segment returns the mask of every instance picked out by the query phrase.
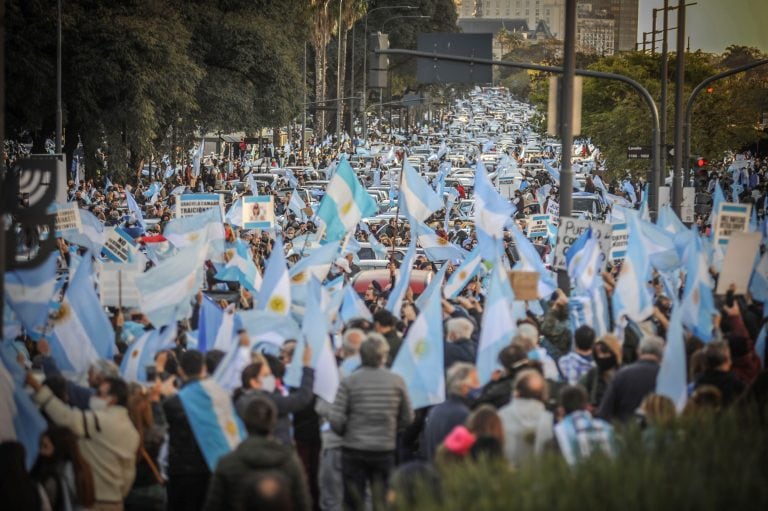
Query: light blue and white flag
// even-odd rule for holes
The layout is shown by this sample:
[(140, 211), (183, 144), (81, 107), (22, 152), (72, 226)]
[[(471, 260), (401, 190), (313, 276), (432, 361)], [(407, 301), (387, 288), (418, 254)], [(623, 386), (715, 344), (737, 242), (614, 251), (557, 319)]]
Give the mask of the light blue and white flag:
[(500, 241), (503, 235), (503, 228), (510, 218), (514, 211), (512, 204), (501, 196), (495, 188), (488, 177), (485, 167), (482, 162), (478, 162), (475, 175), (475, 210), (474, 219), (477, 230), (479, 244), (482, 248), (484, 258), (488, 260), (494, 260), (501, 250)]
[(109, 178), (107, 176), (105, 179), (104, 193), (106, 194), (113, 185)]
[[(647, 251), (650, 263), (653, 267), (662, 272), (666, 272), (671, 271), (680, 267), (682, 263), (678, 254), (678, 250), (675, 241), (675, 235), (667, 231), (660, 226), (641, 219), (639, 219), (643, 239), (643, 243)], [(630, 210), (629, 214), (636, 214)]]
[(413, 264), (415, 257), (415, 238), (411, 242), (398, 270), (395, 284), (390, 293), (385, 308), (390, 312), (399, 318), (402, 303), (410, 283), (410, 277)]
[(196, 178), (200, 176), (200, 171), (202, 163), (204, 156), (204, 149), (205, 141), (206, 140), (202, 139), (200, 145), (194, 150), (192, 169), (192, 176)]
[(642, 195), (639, 211), (641, 220), (647, 222), (651, 221), (648, 202), (649, 188), (649, 184), (647, 183), (643, 186)]
[(375, 202), (358, 180), (353, 170), (346, 159), (342, 159), (337, 166), (337, 171), (331, 179), (318, 209), (317, 216), (324, 222), (326, 229), (326, 239), (330, 241), (341, 240), (359, 222), (361, 218), (375, 215), (378, 210)]
[(86, 248), (96, 255), (100, 254), (107, 237), (105, 225), (95, 216), (88, 210), (81, 209), (79, 212), (81, 223), (82, 232), (73, 233), (65, 232), (62, 237), (67, 241), (81, 246)]
[(428, 304), (430, 300), (435, 299), (440, 300), (443, 298), (442, 291), (446, 273), (449, 266), (447, 262), (441, 266), (441, 267), (436, 274), (433, 275), (427, 287), (417, 299), (415, 303), (419, 310), (423, 310)]
[(265, 268), (262, 285), (256, 300), (257, 310), (265, 310), (284, 315), (290, 314), (291, 295), (291, 290), (290, 279), (282, 242), (279, 237), (275, 241)]
[(302, 285), (307, 284), (312, 277), (316, 278), (320, 283), (325, 279), (335, 259), (339, 256), (340, 241), (333, 241), (315, 248), (311, 252), (292, 267), (289, 271), (290, 280), (292, 285)]
[(393, 362), (391, 370), (402, 377), (406, 385), (413, 409), (417, 409), (441, 403), (445, 400), (444, 346), (442, 316), (442, 304), (439, 293), (433, 293), (411, 326)]
[(598, 241), (595, 237), (591, 226), (576, 241), (572, 246), (567, 249), (566, 256), (566, 261), (567, 271), (570, 277), (576, 284), (576, 288), (584, 292), (588, 292), (595, 287), (601, 285), (600, 270), (602, 263), (602, 255)]
[(634, 215), (627, 215), (628, 243), (626, 256), (623, 262), (616, 286), (612, 298), (612, 304), (614, 321), (621, 326), (626, 324), (626, 317), (636, 322), (644, 321), (651, 315), (653, 308), (652, 297), (647, 284), (647, 278), (650, 267), (648, 255), (644, 245), (642, 233), (638, 218)]
[(300, 387), (303, 355), (306, 344), (310, 346), (312, 351), (312, 359), (310, 364), (315, 370), (315, 378), (313, 391), (316, 395), (329, 402), (333, 402), (339, 385), (340, 378), (329, 335), (329, 330), (326, 316), (321, 305), (321, 287), (317, 279), (311, 278), (307, 290), (307, 300), (304, 319), (302, 326), (302, 336), (305, 342), (297, 343), (292, 360), (286, 370), (284, 381), (288, 386)]
[(295, 213), (298, 218), (303, 218), (307, 215), (304, 212), (307, 206), (303, 199), (301, 197), (299, 192), (295, 188), (291, 193), (291, 197), (288, 205), (289, 209)]
[(229, 224), (238, 227), (242, 227), (242, 200), (238, 199), (239, 200), (234, 201), (227, 212), (224, 221)]
[(755, 351), (759, 359), (760, 359), (762, 368), (765, 369), (766, 367), (766, 340), (768, 336), (768, 323), (762, 327), (755, 344)]
[(679, 307), (674, 307), (671, 315), (666, 337), (667, 342), (656, 381), (656, 393), (667, 397), (672, 400), (678, 413), (682, 412), (687, 399), (687, 381), (686, 352), (682, 320), (682, 312)]
[(229, 393), (212, 378), (208, 378), (200, 380), (192, 381), (183, 387), (178, 394), (189, 423), (198, 445), (205, 459), (209, 469), (213, 472), (220, 458), (235, 449), (245, 437), (245, 428), (236, 413)]
[(411, 219), (412, 230), (413, 234), (416, 238), (419, 246), (423, 249), (427, 257), (431, 261), (438, 261), (462, 259), (467, 256), (467, 251), (450, 242), (445, 238), (439, 236), (431, 228), (421, 223)]
[(758, 261), (752, 273), (749, 285), (749, 292), (753, 299), (764, 304), (764, 316), (768, 316), (768, 252), (766, 252)]
[(10, 270), (5, 273), (5, 287), (4, 291), (5, 301), (18, 317), (23, 327), (30, 333), (38, 335), (44, 328), (48, 318), (49, 304), (54, 294), (56, 286), (56, 275), (58, 252), (52, 252), (41, 266), (32, 269), (16, 270)]
[(176, 324), (172, 324), (160, 329), (155, 329), (147, 331), (132, 343), (128, 348), (123, 357), (120, 367), (120, 373), (126, 381), (131, 382), (148, 383), (146, 371), (147, 366), (154, 364), (154, 358), (157, 352), (163, 349), (168, 345), (173, 346), (173, 342), (176, 338), (177, 334)]
[(101, 305), (93, 284), (92, 257), (84, 257), (74, 277), (69, 284), (53, 324), (53, 335), (50, 341), (52, 355), (61, 369), (78, 373), (85, 372), (91, 363), (99, 359), (111, 359), (114, 352), (114, 330)]
[(568, 304), (572, 331), (574, 331), (579, 327), (585, 325), (590, 326), (595, 332), (597, 337), (610, 333), (610, 304), (603, 286), (599, 285), (587, 290), (578, 290), (569, 297)]
[(637, 198), (636, 193), (634, 187), (629, 180), (624, 180), (622, 184), (621, 190), (627, 194), (631, 203), (632, 207), (637, 203)]
[(38, 456), (41, 435), (47, 430), (47, 423), (36, 405), (31, 399), (25, 388), (25, 372), (16, 360), (17, 353), (10, 342), (0, 342), (0, 438), (4, 441), (17, 441), (24, 446), (25, 454), (25, 465), (27, 470), (31, 470)]
[(203, 280), (203, 264), (205, 260), (206, 248), (204, 242), (200, 241), (181, 250), (177, 254), (162, 261), (156, 266), (136, 277), (136, 284), (139, 294), (140, 308), (156, 327), (168, 325), (189, 317), (192, 311), (192, 300), (202, 286)]
[(713, 195), (713, 202), (709, 220), (709, 224), (713, 226), (711, 234), (712, 236), (714, 233), (714, 226), (716, 219), (718, 215), (721, 204), (726, 202), (725, 196), (723, 191), (718, 180), (715, 185), (715, 189)]
[(189, 217), (171, 219), (165, 227), (163, 234), (174, 246), (181, 249), (200, 241), (207, 246), (207, 257), (217, 262), (224, 262), (225, 240), (225, 234), (220, 208), (212, 208), (205, 211)]
[(499, 257), (493, 263), (488, 286), (488, 293), (481, 322), (481, 327), (476, 364), (481, 385), (484, 385), (490, 381), (493, 371), (501, 366), (497, 359), (500, 351), (507, 346), (517, 331), (517, 320), (525, 316), (525, 309), (519, 305), (524, 302), (515, 302), (514, 296), (508, 276)]
[[(154, 196), (159, 193), (160, 189), (160, 185), (156, 182), (152, 182), (145, 192), (144, 191), (142, 195), (146, 198), (150, 198)], [(150, 200), (150, 202), (154, 202), (154, 200)]]
[(447, 299), (451, 299), (457, 297), (475, 275), (482, 269), (482, 259), (479, 246), (474, 248), (467, 256), (462, 264), (452, 273), (445, 286), (443, 292)]
[(430, 215), (444, 206), (442, 199), (433, 190), (406, 159), (403, 164), (403, 170), (404, 174), (400, 189), (400, 203), (405, 209), (408, 216), (418, 222), (424, 222)]
[(129, 212), (132, 213), (135, 218), (137, 223), (144, 232), (146, 228), (145, 223), (141, 209), (136, 202), (133, 196), (130, 192), (126, 191), (126, 201)]
[(252, 293), (257, 293), (261, 286), (262, 278), (254, 262), (248, 246), (241, 239), (236, 239), (232, 247), (228, 248), (225, 253), (226, 262), (223, 268), (216, 273), (215, 278), (219, 280), (231, 282), (238, 282)]
[(218, 334), (218, 331), (222, 323), (223, 312), (220, 306), (204, 293), (202, 300), (199, 313), (198, 330), (198, 350), (204, 353), (213, 348)]
[(705, 342), (711, 341), (713, 336), (714, 315), (718, 313), (713, 300), (714, 283), (709, 271), (709, 266), (707, 262), (707, 257), (702, 248), (701, 239), (695, 230), (693, 243), (689, 248), (685, 269), (686, 273), (685, 290), (681, 304), (682, 322), (693, 334)]
[(542, 162), (547, 172), (556, 185), (559, 185), (560, 181), (560, 171), (552, 166), (553, 160), (548, 160), (544, 159)]
[(357, 293), (352, 285), (347, 285), (344, 290), (344, 294), (339, 313), (339, 317), (345, 324), (355, 318), (363, 318), (372, 321), (372, 315), (362, 299)]

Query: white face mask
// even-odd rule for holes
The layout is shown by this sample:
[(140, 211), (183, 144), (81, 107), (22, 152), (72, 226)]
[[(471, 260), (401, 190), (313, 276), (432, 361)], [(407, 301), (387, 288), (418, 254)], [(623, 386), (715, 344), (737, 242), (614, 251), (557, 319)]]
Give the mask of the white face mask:
[(108, 406), (107, 401), (104, 399), (97, 396), (91, 396), (89, 399), (89, 408), (93, 411), (105, 410)]
[(275, 391), (276, 385), (276, 381), (274, 375), (269, 375), (261, 378), (261, 389), (266, 392), (271, 393)]

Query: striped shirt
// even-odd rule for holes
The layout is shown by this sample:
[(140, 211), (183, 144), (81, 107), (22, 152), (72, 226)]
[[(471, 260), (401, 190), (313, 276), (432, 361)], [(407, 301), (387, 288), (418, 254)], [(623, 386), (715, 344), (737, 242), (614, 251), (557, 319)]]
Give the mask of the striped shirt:
[(553, 428), (560, 449), (567, 463), (572, 466), (582, 461), (598, 451), (609, 457), (614, 457), (616, 451), (613, 427), (604, 420), (592, 417), (588, 411), (580, 410), (569, 414)]

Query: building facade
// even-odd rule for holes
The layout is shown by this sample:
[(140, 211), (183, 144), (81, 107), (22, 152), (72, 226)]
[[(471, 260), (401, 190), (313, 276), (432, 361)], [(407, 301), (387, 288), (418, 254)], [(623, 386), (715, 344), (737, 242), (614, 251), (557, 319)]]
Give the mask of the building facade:
[(564, 22), (565, 0), (455, 0), (459, 19), (466, 18), (522, 19), (527, 22), (528, 27), (536, 27), (539, 21), (544, 21), (555, 38), (564, 39)]

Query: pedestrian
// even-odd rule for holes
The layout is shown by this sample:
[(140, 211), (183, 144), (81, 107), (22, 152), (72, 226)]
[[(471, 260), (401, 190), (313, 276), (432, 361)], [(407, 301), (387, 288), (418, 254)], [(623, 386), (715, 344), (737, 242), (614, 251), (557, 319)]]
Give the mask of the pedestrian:
[(569, 385), (560, 390), (560, 403), (565, 417), (554, 427), (554, 433), (560, 451), (569, 465), (575, 465), (597, 453), (601, 453), (605, 456), (613, 458), (616, 454), (616, 448), (613, 427), (607, 422), (593, 416), (587, 409), (588, 403), (588, 394), (582, 386), (576, 385)]
[(582, 325), (574, 331), (574, 345), (572, 350), (568, 353), (560, 358), (557, 362), (562, 376), (568, 385), (575, 385), (581, 377), (591, 369), (594, 365), (592, 354), (592, 350), (595, 339), (595, 332), (589, 325)]

